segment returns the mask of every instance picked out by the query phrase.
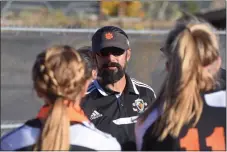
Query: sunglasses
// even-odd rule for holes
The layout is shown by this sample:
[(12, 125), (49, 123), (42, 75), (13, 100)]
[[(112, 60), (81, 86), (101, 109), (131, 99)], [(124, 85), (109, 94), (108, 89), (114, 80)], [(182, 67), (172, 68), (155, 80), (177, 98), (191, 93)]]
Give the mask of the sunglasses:
[(123, 54), (124, 54), (125, 50), (121, 49), (116, 49), (112, 50), (102, 50), (96, 54), (99, 56), (104, 57), (106, 57), (110, 55), (110, 54), (114, 56), (119, 56)]

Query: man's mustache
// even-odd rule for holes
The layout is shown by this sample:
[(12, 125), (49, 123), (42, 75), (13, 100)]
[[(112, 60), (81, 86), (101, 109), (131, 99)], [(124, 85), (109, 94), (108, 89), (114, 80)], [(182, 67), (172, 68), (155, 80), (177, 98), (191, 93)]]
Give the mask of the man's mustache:
[(105, 64), (101, 67), (103, 68), (114, 67), (118, 67), (116, 68), (121, 69), (121, 65), (118, 63), (114, 62), (110, 62), (107, 64)]

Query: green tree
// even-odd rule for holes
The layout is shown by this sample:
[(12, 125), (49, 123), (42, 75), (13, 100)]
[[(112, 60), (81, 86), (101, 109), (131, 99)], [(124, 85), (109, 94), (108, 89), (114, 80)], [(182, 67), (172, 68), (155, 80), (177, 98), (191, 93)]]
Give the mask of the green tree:
[(99, 2), (101, 3), (101, 11), (104, 15), (111, 16), (117, 16), (118, 14), (118, 7), (120, 2), (115, 0), (116, 1), (103, 1)]
[(181, 14), (181, 12), (179, 8), (177, 3), (176, 2), (162, 1), (148, 1), (143, 3), (144, 13), (145, 11), (145, 17), (150, 18), (148, 19), (159, 20), (172, 20), (178, 18)]
[(182, 2), (182, 6), (181, 4), (182, 9), (183, 9), (189, 12), (190, 13), (194, 13), (199, 11), (199, 7), (197, 2), (195, 1), (186, 1)]
[(126, 15), (130, 17), (143, 17), (144, 15), (144, 13), (142, 9), (142, 5), (140, 1), (132, 1), (128, 3), (127, 6), (126, 11)]

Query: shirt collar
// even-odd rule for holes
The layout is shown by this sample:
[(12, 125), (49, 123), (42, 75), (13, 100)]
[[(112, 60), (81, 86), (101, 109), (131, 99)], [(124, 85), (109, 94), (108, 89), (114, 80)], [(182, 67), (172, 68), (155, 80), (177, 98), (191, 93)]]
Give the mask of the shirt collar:
[(135, 84), (130, 77), (126, 74), (126, 86), (124, 90), (124, 92), (134, 93), (135, 94), (139, 95), (139, 92)]
[(93, 80), (95, 81), (93, 82), (96, 88), (99, 92), (101, 94), (104, 96), (108, 96), (108, 95), (103, 89), (100, 85), (97, 80)]
[[(139, 95), (139, 92), (136, 86), (129, 76), (126, 74), (126, 86), (123, 92), (124, 93), (133, 93), (137, 95)], [(104, 96), (107, 96), (111, 94), (118, 94), (120, 93), (111, 90), (107, 88), (103, 88), (98, 82), (99, 81), (95, 80), (93, 82), (96, 88), (99, 92), (101, 94)]]

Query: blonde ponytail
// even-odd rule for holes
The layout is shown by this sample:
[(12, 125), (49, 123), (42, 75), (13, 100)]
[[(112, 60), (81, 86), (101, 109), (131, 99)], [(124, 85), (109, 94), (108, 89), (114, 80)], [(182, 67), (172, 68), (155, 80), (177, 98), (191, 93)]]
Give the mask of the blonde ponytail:
[(161, 124), (165, 126), (162, 130), (158, 129), (156, 133), (159, 137), (160, 140), (162, 140), (169, 134), (175, 137), (178, 135), (182, 127), (186, 124), (190, 122), (193, 117), (194, 120), (193, 124), (196, 124), (200, 117), (203, 108), (203, 104), (200, 100), (199, 88), (197, 82), (198, 71), (199, 59), (195, 42), (189, 29), (186, 28), (178, 37), (179, 41), (178, 41), (176, 46), (178, 51), (173, 50), (173, 54), (170, 60), (170, 71), (172, 71), (168, 73), (168, 80), (166, 81), (166, 85), (165, 96), (166, 102), (164, 102), (163, 108), (164, 112), (160, 118), (160, 122), (166, 122)]
[(70, 136), (69, 138), (70, 121), (72, 121), (69, 115), (69, 106), (63, 102), (68, 101), (73, 105), (80, 104), (82, 96), (82, 90), (85, 90), (85, 85), (91, 76), (89, 77), (85, 77), (85, 65), (82, 59), (75, 49), (69, 46), (62, 45), (58, 45), (46, 49), (46, 50), (37, 56), (35, 64), (33, 66), (32, 74), (33, 84), (36, 91), (39, 96), (45, 99), (50, 108), (48, 116), (46, 116), (42, 119), (45, 121), (41, 130), (40, 136), (37, 142), (34, 147), (34, 150), (69, 150), (70, 146)]
[(69, 150), (69, 130), (70, 122), (67, 113), (66, 105), (64, 105), (63, 100), (64, 99), (58, 99), (54, 104), (52, 109), (45, 122), (42, 130), (41, 131), (41, 135), (38, 143), (36, 144), (35, 149), (35, 150), (39, 150), (43, 151), (44, 150)]
[(149, 107), (145, 113), (140, 116), (139, 121), (140, 123), (144, 121), (147, 117), (151, 111), (158, 107), (160, 110), (161, 115), (154, 125), (153, 133), (157, 136), (159, 140), (165, 139), (167, 135), (177, 137), (181, 130), (184, 125), (188, 124), (192, 126), (195, 126), (199, 120), (202, 112), (203, 106), (203, 102), (200, 93), (206, 91), (211, 90), (215, 85), (215, 80), (214, 76), (208, 73), (205, 67), (213, 63), (219, 57), (218, 50), (218, 44), (217, 39), (208, 24), (202, 23), (191, 24), (183, 25), (178, 24), (176, 28), (169, 34), (167, 39), (165, 48), (167, 59), (169, 63), (169, 71), (159, 94), (157, 97), (156, 103)]

